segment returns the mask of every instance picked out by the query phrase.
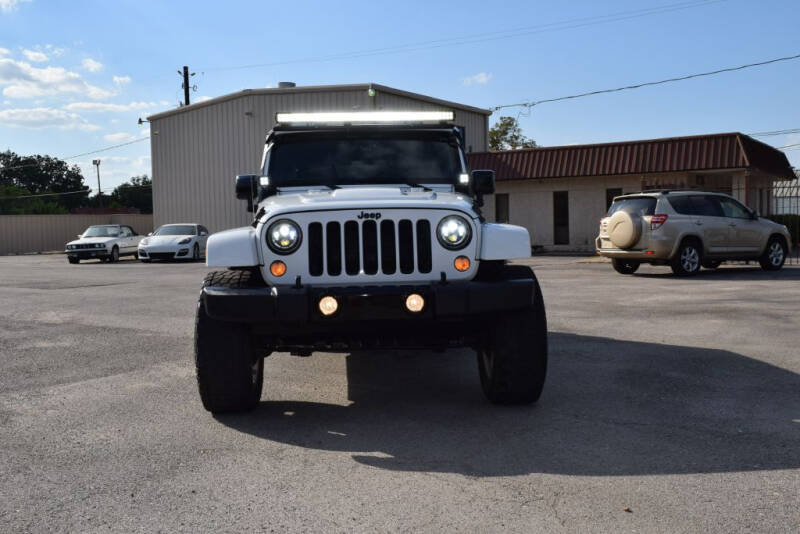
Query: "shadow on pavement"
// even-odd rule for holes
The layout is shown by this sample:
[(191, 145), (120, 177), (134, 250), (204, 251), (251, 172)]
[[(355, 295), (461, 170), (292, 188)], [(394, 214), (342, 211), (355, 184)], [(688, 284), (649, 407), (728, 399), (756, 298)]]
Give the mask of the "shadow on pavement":
[(382, 469), (458, 473), (471, 476), (494, 476), (542, 473), (603, 476), (700, 473), (800, 468), (800, 375), (728, 351), (626, 341), (551, 332), (551, 367), (544, 393), (537, 405), (526, 407), (493, 406), (482, 400), (474, 354), (466, 350), (443, 353), (354, 353), (347, 355), (349, 406), (293, 401), (263, 401), (255, 411), (244, 415), (218, 417), (218, 421), (237, 430), (270, 440), (313, 449), (350, 452), (356, 461)]
[(765, 271), (756, 263), (750, 266), (724, 266), (714, 270), (703, 269), (694, 276), (675, 276), (669, 267), (658, 267), (664, 271), (656, 272), (637, 272), (631, 276), (642, 278), (672, 278), (683, 281), (759, 281), (800, 280), (800, 267), (788, 265), (778, 271)]

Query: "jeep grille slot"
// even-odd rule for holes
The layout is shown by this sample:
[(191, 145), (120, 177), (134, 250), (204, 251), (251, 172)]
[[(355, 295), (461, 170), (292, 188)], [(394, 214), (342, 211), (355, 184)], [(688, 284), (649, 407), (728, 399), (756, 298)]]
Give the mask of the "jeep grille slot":
[(417, 231), (417, 259), (419, 272), (423, 273), (427, 273), (431, 272), (432, 266), (431, 233), (431, 226), (428, 220), (421, 219), (417, 221), (416, 229)]
[(398, 229), (399, 255), (400, 271), (405, 274), (409, 274), (413, 272), (414, 268), (414, 257), (413, 228), (411, 220), (404, 219), (399, 222)]
[(327, 237), (326, 235), (327, 253), (327, 270), (329, 275), (336, 276), (340, 275), (342, 270), (341, 241), (341, 226), (339, 222), (334, 221), (328, 223), (326, 227)]
[(357, 221), (347, 221), (344, 226), (345, 256), (345, 265), (346, 273), (350, 275), (356, 275), (359, 273), (360, 265), (359, 237), (359, 230)]
[(381, 267), (384, 274), (390, 275), (396, 273), (396, 253), (397, 255), (395, 236), (395, 226), (393, 221), (389, 220), (385, 220), (381, 222), (380, 229), (381, 255)]
[(309, 273), (312, 276), (321, 276), (323, 273), (323, 253), (322, 230), (322, 223), (311, 223), (308, 228), (308, 240), (309, 244), (308, 249)]
[(377, 224), (375, 220), (367, 220), (362, 225), (362, 246), (364, 269), (365, 274), (372, 275), (378, 273), (378, 251)]

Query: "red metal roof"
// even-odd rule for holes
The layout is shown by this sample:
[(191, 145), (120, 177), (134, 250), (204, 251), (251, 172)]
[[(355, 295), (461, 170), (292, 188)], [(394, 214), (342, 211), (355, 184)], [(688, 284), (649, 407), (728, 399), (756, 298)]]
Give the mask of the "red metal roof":
[(472, 169), (495, 169), (497, 180), (512, 180), (654, 173), (744, 168), (757, 169), (782, 179), (793, 179), (795, 175), (784, 153), (742, 133), (728, 133), (599, 144), (549, 147), (493, 152), (472, 153), (467, 156)]

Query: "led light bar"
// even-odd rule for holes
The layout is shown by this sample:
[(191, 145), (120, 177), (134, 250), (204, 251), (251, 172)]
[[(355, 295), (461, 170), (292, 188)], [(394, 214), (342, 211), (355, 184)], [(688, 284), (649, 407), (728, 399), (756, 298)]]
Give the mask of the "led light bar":
[(358, 123), (367, 124), (404, 122), (409, 123), (454, 121), (454, 111), (369, 111), (365, 112), (276, 112), (276, 122), (283, 123), (321, 124), (332, 123)]

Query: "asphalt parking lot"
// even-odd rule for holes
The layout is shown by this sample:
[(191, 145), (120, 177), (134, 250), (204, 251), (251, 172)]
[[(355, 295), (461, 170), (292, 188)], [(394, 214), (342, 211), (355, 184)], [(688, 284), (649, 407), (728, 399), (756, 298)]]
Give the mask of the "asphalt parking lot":
[(203, 410), (196, 391), (192, 358), (193, 313), (205, 268), (202, 264), (83, 263), (73, 267), (61, 255), (0, 258), (0, 531), (39, 531), (242, 531), (681, 532), (797, 532), (800, 525), (800, 267), (769, 274), (753, 267), (727, 267), (689, 279), (672, 278), (667, 268), (643, 267), (635, 277), (620, 276), (607, 265), (562, 256), (531, 259), (543, 287), (550, 325), (551, 363), (546, 390), (536, 407), (506, 408), (486, 404), (479, 389), (475, 358), (471, 352), (318, 354), (306, 359), (278, 353), (267, 358), (262, 405), (250, 414), (215, 418)]

